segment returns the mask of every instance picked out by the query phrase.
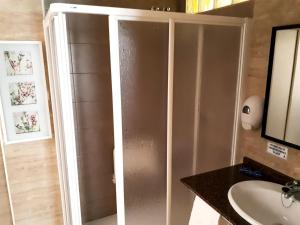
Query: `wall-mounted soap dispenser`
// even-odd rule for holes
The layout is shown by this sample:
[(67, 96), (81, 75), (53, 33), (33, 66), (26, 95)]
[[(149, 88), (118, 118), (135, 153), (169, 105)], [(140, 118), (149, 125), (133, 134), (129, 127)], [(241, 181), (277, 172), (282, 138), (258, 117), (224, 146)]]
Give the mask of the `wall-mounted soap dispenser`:
[(264, 100), (262, 97), (258, 96), (249, 96), (245, 101), (243, 105), (241, 115), (242, 127), (246, 130), (250, 130), (259, 128), (261, 124), (263, 114)]

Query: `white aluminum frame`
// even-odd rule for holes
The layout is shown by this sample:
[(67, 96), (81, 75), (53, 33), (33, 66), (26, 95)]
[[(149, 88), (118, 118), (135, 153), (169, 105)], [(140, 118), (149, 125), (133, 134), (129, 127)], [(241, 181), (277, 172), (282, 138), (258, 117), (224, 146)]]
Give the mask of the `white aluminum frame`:
[(245, 85), (247, 73), (247, 52), (249, 45), (249, 35), (251, 27), (251, 20), (247, 18), (244, 18), (245, 22), (241, 28), (240, 43), (239, 60), (238, 73), (236, 89), (235, 110), (234, 114), (233, 134), (232, 138), (231, 159), (231, 165), (235, 165), (236, 164), (237, 158), (236, 154), (237, 150), (240, 146), (239, 140), (239, 136), (241, 132), (241, 119), (240, 114), (242, 110), (242, 105), (245, 98)]
[(171, 225), (170, 217), (171, 219), (171, 196), (172, 174), (172, 135), (173, 125), (172, 121), (173, 115), (173, 79), (174, 57), (174, 30), (175, 28), (173, 19), (163, 20), (158, 20), (155, 18), (121, 16), (109, 16), (110, 46), (111, 65), (112, 77), (112, 85), (114, 117), (114, 126), (115, 148), (115, 170), (116, 180), (117, 208), (117, 212), (118, 224), (125, 225), (125, 209), (124, 194), (123, 149), (122, 119), (121, 96), (120, 67), (119, 55), (119, 45), (118, 22), (121, 21), (137, 21), (163, 23), (169, 24), (168, 70), (168, 89), (167, 112), (167, 177), (166, 216), (166, 224)]
[[(74, 115), (72, 103), (72, 94), (70, 77), (69, 52), (67, 39), (66, 22), (65, 14), (59, 13), (51, 19), (53, 19), (54, 26), (44, 26), (45, 31), (47, 55), (49, 70), (49, 75), (54, 123), (55, 131), (56, 146), (60, 186), (62, 203), (62, 207), (64, 224), (81, 225), (81, 216), (79, 190), (78, 178), (77, 159), (75, 134), (74, 119)], [(54, 44), (56, 48), (52, 48), (49, 44)], [(68, 148), (68, 152), (64, 150)]]
[(169, 19), (169, 37), (168, 60), (168, 76), (167, 109), (167, 175), (166, 173), (167, 177), (166, 210), (166, 225), (171, 225), (171, 215), (172, 193), (172, 146), (173, 140), (172, 142), (173, 130), (173, 91), (174, 69), (174, 45), (175, 41), (174, 37), (175, 33), (175, 24), (173, 19)]
[[(118, 224), (125, 225), (125, 212), (124, 189), (123, 152), (123, 145), (122, 122), (121, 92), (120, 67), (118, 66), (112, 66), (111, 69), (112, 94), (113, 100), (113, 110), (114, 132), (114, 166), (116, 182), (117, 211), (117, 220)], [(111, 65), (120, 65), (119, 49), (118, 42), (119, 44), (118, 23), (118, 18), (109, 16), (109, 34), (110, 43), (115, 43), (111, 45), (110, 50)]]
[[(197, 15), (193, 15), (180, 13), (130, 9), (95, 6), (56, 3), (51, 5), (49, 10), (44, 20), (44, 24), (50, 77), (50, 83), (55, 131), (57, 156), (62, 200), (62, 205), (65, 225), (82, 225), (80, 207), (76, 152), (76, 144), (74, 128), (74, 114), (72, 104), (72, 98), (70, 80), (70, 69), (66, 26), (65, 13), (92, 14), (109, 16), (110, 48), (112, 80), (113, 104), (114, 133), (115, 141), (115, 164), (116, 184), (118, 221), (118, 225), (125, 225), (124, 187), (123, 166), (123, 147), (122, 124), (121, 92), (119, 58), (118, 20), (137, 21), (163, 22), (169, 24), (169, 47), (168, 70), (167, 137), (167, 221), (166, 225), (170, 225), (171, 211), (172, 153), (173, 78), (174, 60), (174, 31), (176, 23), (186, 23), (204, 25), (213, 25), (236, 26), (241, 28), (240, 54), (236, 95), (235, 114), (232, 144), (232, 151), (231, 164), (235, 164), (235, 154), (238, 141), (239, 123), (240, 125), (239, 115), (241, 107), (241, 100), (243, 93), (245, 71), (244, 67), (246, 58), (246, 50), (248, 27), (249, 19), (219, 16)], [(195, 102), (199, 97), (201, 78), (201, 64), (197, 70), (197, 90)], [(54, 21), (56, 43), (53, 43), (53, 32), (52, 21)], [(196, 115), (200, 105), (195, 106), (195, 118), (198, 120)], [(194, 145), (198, 143), (194, 136)], [(198, 48), (202, 48), (201, 42)], [(196, 126), (193, 128), (198, 132)]]
[(102, 15), (117, 16), (127, 16), (131, 18), (139, 18), (140, 21), (141, 18), (150, 19), (161, 21), (167, 21), (172, 18), (176, 24), (176, 22), (193, 23), (211, 25), (237, 26), (241, 27), (245, 22), (244, 18), (231, 17), (219, 16), (203, 15), (197, 14), (189, 14), (173, 12), (166, 12), (145, 10), (129, 9), (123, 8), (109, 7), (99, 6), (83, 5), (73, 4), (55, 3), (51, 4), (47, 14), (44, 20), (44, 25), (47, 27), (52, 19), (52, 17), (60, 13), (67, 13), (90, 14)]

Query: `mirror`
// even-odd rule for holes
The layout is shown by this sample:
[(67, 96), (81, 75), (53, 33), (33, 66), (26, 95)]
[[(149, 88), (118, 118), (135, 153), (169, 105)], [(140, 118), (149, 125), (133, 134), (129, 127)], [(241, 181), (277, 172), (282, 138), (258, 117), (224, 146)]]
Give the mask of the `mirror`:
[(268, 76), (267, 81), (262, 131), (262, 137), (295, 148), (300, 149), (300, 62), (299, 35), (300, 25), (288, 25), (290, 26), (273, 27), (272, 32), (271, 45), (269, 59)]

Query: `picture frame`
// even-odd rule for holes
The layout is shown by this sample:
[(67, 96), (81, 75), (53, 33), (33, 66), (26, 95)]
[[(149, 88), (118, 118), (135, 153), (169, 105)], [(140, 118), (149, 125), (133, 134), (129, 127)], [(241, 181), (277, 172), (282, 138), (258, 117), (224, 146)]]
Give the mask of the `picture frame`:
[(41, 41), (0, 41), (0, 121), (4, 144), (12, 144), (39, 140), (52, 138), (49, 107), (44, 64), (42, 45)]

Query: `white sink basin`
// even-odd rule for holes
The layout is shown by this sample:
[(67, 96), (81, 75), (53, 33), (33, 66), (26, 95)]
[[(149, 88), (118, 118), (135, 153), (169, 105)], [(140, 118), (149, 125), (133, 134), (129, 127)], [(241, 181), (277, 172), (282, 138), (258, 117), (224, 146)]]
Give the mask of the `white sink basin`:
[(297, 201), (293, 203), (289, 208), (284, 207), (283, 204), (289, 206), (292, 200), (283, 198), (283, 203), (281, 197), (281, 191), (282, 185), (274, 183), (262, 181), (244, 181), (236, 184), (231, 187), (228, 193), (229, 202), (236, 212), (248, 222), (253, 225), (300, 225), (300, 203)]

